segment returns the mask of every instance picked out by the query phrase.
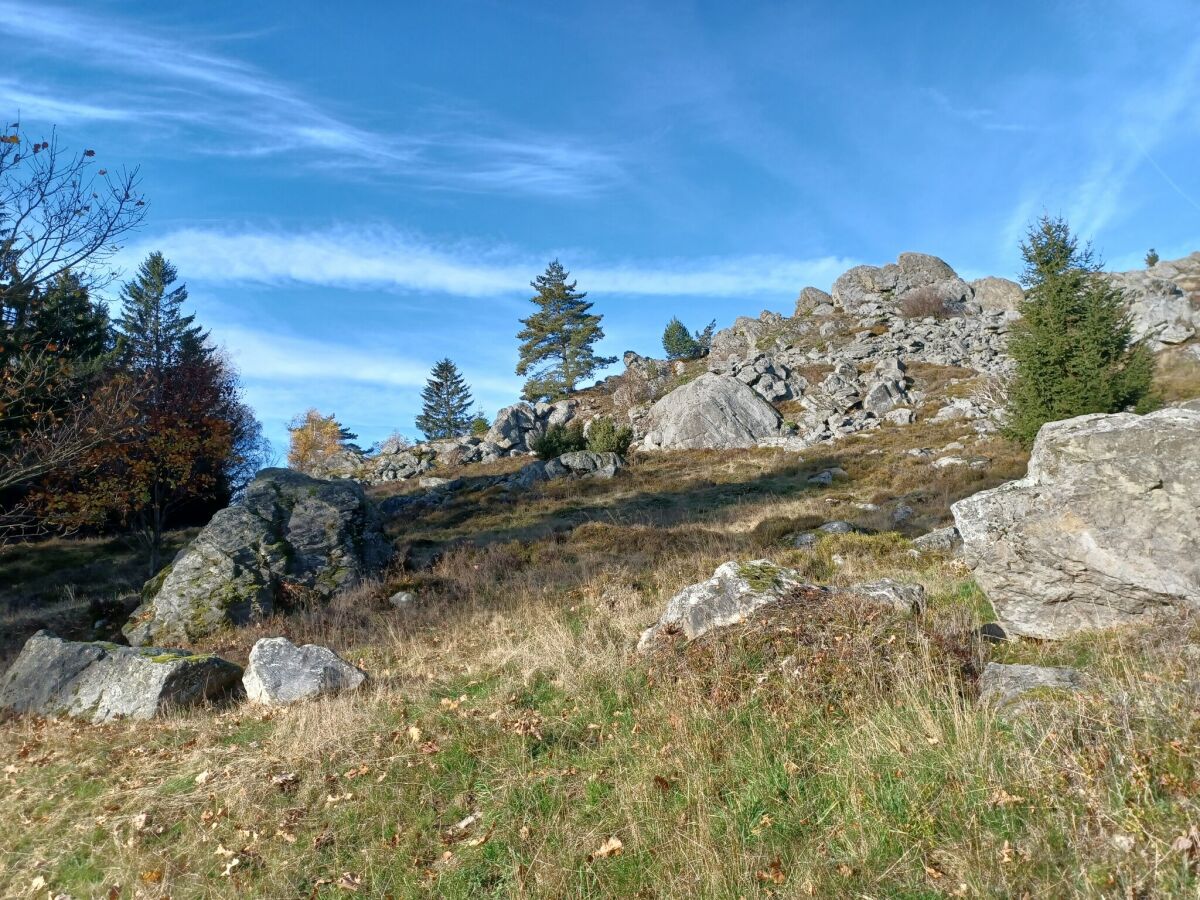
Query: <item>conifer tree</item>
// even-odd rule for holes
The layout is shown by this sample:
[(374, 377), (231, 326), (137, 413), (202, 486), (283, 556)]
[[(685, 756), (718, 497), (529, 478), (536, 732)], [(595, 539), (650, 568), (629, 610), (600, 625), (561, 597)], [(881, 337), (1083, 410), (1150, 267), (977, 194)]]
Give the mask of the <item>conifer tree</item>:
[(455, 364), (447, 357), (434, 365), (426, 385), (422, 392), (423, 408), (416, 421), (417, 427), (431, 440), (459, 437), (467, 434), (471, 431), (473, 419), (470, 409), (473, 401), (469, 387)]
[(188, 359), (196, 360), (207, 354), (204, 345), (207, 335), (200, 327), (193, 324), (195, 316), (182, 314), (182, 306), (188, 295), (186, 285), (171, 289), (178, 276), (175, 267), (159, 252), (152, 252), (140, 266), (137, 277), (125, 285), (122, 291), (123, 312), (117, 323), (122, 364), (125, 368), (148, 375), (153, 379), (160, 379), (168, 369)]
[(524, 327), (517, 336), (521, 343), (516, 374), (527, 377), (523, 392), (523, 398), (530, 401), (562, 399), (573, 392), (580, 381), (590, 376), (598, 369), (614, 363), (615, 359), (595, 355), (594, 344), (605, 336), (600, 326), (601, 316), (591, 313), (592, 304), (585, 300), (586, 292), (576, 291), (577, 282), (568, 282), (569, 273), (555, 260), (531, 284), (538, 293), (531, 300), (538, 309), (529, 317), (520, 321)]
[(668, 359), (673, 360), (683, 360), (695, 358), (700, 355), (701, 349), (699, 344), (686, 327), (677, 317), (673, 317), (665, 328), (662, 339), (662, 344)]
[(1014, 327), (1008, 348), (1018, 367), (1010, 394), (1008, 431), (1020, 441), (1030, 445), (1042, 424), (1084, 414), (1117, 412), (1148, 400), (1154, 363), (1147, 347), (1132, 340), (1131, 322), (1122, 292), (1101, 275), (1101, 266), (1090, 246), (1080, 247), (1064, 219), (1043, 217), (1029, 229), (1021, 248), (1026, 267), (1021, 279), (1027, 291), (1020, 308), (1022, 318)]

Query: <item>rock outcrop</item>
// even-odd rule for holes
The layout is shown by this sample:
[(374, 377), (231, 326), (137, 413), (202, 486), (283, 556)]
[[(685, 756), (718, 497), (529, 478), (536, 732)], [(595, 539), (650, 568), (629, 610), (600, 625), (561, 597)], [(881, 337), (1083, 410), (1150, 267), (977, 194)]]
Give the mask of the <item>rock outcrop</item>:
[(778, 412), (757, 393), (743, 382), (729, 376), (706, 373), (671, 392), (656, 402), (650, 410), (646, 436), (642, 444), (643, 449), (745, 448), (754, 446), (762, 439), (778, 435), (782, 421)]
[(1147, 415), (1089, 415), (1045, 425), (1036, 438), (1026, 478), (960, 500), (952, 509), (968, 562), (1007, 632), (1038, 638), (1061, 638), (1077, 632), (1139, 621), (1168, 606), (1200, 607), (1200, 412), (1172, 407)]
[(1148, 269), (1106, 274), (1111, 282), (1125, 293), (1129, 305), (1135, 338), (1147, 340), (1155, 350), (1184, 342), (1200, 333), (1200, 251), (1173, 261), (1163, 261)]
[(554, 403), (519, 403), (502, 409), (483, 440), (493, 445), (504, 455), (532, 452), (534, 443), (552, 426), (568, 424), (575, 416), (577, 405), (574, 400), (564, 400)]
[(324, 695), (357, 689), (366, 679), (365, 673), (346, 662), (330, 649), (312, 644), (297, 646), (282, 637), (259, 639), (251, 650), (247, 667), (242, 680), (248, 701), (266, 705), (284, 705)]
[(239, 502), (217, 513), (191, 544), (145, 586), (144, 599), (123, 630), (132, 645), (193, 641), (227, 625), (241, 624), (272, 614), (281, 595), (292, 591), (325, 598), (382, 568), (390, 556), (390, 547), (380, 531), (378, 515), (358, 483), (347, 480), (323, 481), (286, 469), (267, 469), (259, 473)]
[(66, 716), (98, 723), (120, 718), (146, 719), (227, 695), (237, 684), (242, 672), (240, 667), (212, 654), (194, 654), (186, 650), (144, 647), (139, 649), (103, 642), (70, 642), (41, 630), (28, 639), (20, 655), (0, 680), (0, 708), (45, 716)]
[(932, 291), (948, 304), (961, 304), (973, 299), (972, 288), (944, 261), (934, 256), (918, 253), (901, 253), (896, 263), (879, 267), (863, 265), (852, 268), (837, 279), (832, 287), (831, 296), (835, 306), (857, 315), (879, 312), (895, 308), (908, 294), (919, 289)]

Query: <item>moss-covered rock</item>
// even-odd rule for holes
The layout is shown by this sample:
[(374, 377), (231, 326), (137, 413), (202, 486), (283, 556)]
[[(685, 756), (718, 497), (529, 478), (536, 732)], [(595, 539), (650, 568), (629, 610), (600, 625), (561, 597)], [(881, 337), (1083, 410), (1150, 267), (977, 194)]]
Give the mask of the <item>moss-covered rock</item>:
[(0, 707), (20, 713), (79, 718), (96, 723), (119, 718), (147, 719), (175, 708), (185, 707), (223, 696), (236, 687), (243, 672), (240, 667), (213, 654), (195, 654), (185, 650), (153, 647), (133, 648), (106, 642), (66, 642), (45, 631), (39, 631), (29, 639), (16, 661), (0, 680)]
[(123, 630), (132, 645), (193, 641), (229, 625), (238, 625), (273, 614), (279, 594), (292, 588), (324, 599), (380, 569), (390, 557), (390, 548), (380, 530), (378, 517), (359, 484), (347, 480), (322, 481), (285, 468), (261, 471), (239, 503), (217, 513), (194, 541), (144, 586), (143, 601)]

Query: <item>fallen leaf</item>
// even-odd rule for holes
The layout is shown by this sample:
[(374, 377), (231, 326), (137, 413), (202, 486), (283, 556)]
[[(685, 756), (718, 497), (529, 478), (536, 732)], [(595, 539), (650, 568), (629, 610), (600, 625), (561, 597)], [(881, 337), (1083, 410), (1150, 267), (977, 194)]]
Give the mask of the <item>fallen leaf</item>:
[(611, 836), (599, 848), (588, 857), (589, 862), (595, 859), (605, 858), (613, 856), (620, 855), (623, 850), (623, 842), (615, 836)]
[(357, 893), (363, 884), (362, 877), (354, 873), (348, 872), (343, 872), (335, 885), (339, 888), (350, 892)]
[(131, 821), (132, 826), (135, 832), (140, 832), (146, 829), (150, 821), (148, 813), (143, 812), (133, 817)]
[(275, 774), (272, 778), (272, 784), (282, 791), (287, 792), (295, 789), (299, 783), (299, 777), (293, 772)]
[(160, 870), (149, 870), (141, 872), (139, 877), (144, 883), (153, 884), (161, 883), (163, 879), (163, 872)]
[(195, 784), (201, 786), (209, 782), (213, 777), (213, 772), (206, 770), (198, 774), (195, 778)]
[(758, 871), (757, 877), (760, 881), (778, 884), (783, 884), (786, 880), (787, 875), (783, 872), (780, 858), (776, 857), (770, 863), (767, 869)]

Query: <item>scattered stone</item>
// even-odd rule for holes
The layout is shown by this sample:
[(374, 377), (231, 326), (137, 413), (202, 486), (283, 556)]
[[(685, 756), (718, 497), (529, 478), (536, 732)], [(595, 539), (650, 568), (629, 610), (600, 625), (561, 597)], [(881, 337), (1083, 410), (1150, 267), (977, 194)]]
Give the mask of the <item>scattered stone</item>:
[(816, 486), (828, 486), (832, 485), (834, 478), (833, 473), (827, 470), (811, 475), (807, 480), (808, 484)]
[(1200, 412), (1170, 407), (1147, 415), (1088, 415), (1045, 425), (1036, 438), (1026, 478), (962, 499), (951, 507), (969, 564), (1006, 630), (1022, 636), (1056, 639), (1083, 631), (1147, 620), (1166, 607), (1200, 608), (1200, 452)]
[(1061, 667), (1045, 667), (1029, 665), (987, 663), (979, 681), (981, 703), (993, 705), (998, 708), (1010, 707), (1033, 692), (1042, 691), (1062, 691), (1075, 692), (1081, 690), (1085, 683), (1082, 675), (1076, 669)]
[(855, 585), (841, 592), (856, 595), (867, 599), (879, 605), (904, 613), (920, 614), (924, 611), (926, 604), (926, 591), (921, 584), (900, 582), (890, 579), (882, 579), (878, 581)]
[(949, 525), (929, 532), (914, 539), (912, 543), (915, 548), (923, 552), (955, 553), (962, 548), (962, 538), (955, 526)]
[(766, 560), (756, 560), (748, 563), (728, 562), (718, 567), (710, 579), (685, 588), (670, 600), (659, 622), (647, 629), (639, 639), (638, 650), (648, 650), (659, 634), (682, 633), (689, 641), (713, 629), (738, 623), (763, 606), (778, 601), (799, 587), (824, 591), (812, 585), (804, 585), (794, 570), (782, 568)]
[(407, 591), (399, 591), (389, 597), (388, 602), (393, 608), (402, 609), (415, 605), (417, 599), (414, 593)]
[(240, 625), (272, 614), (280, 590), (299, 590), (323, 599), (379, 570), (389, 560), (392, 550), (381, 532), (378, 514), (358, 483), (347, 480), (322, 481), (288, 469), (267, 469), (260, 472), (237, 503), (215, 514), (209, 524), (173, 561), (144, 586), (142, 602), (122, 631), (135, 647), (152, 643), (193, 642), (229, 625)]
[(429, 489), (441, 488), (451, 483), (450, 479), (432, 476), (419, 478), (418, 487)]
[(861, 530), (847, 521), (835, 520), (821, 525), (816, 530), (822, 533), (829, 534), (846, 534), (855, 533)]
[(267, 705), (283, 705), (323, 695), (356, 689), (366, 680), (365, 673), (341, 659), (337, 654), (325, 647), (309, 644), (298, 647), (283, 637), (259, 639), (251, 650), (248, 665), (242, 680), (248, 699), (252, 702)]
[(614, 452), (576, 451), (557, 457), (557, 463), (566, 469), (569, 474), (582, 477), (592, 477), (606, 479), (611, 479), (625, 466), (624, 462), (620, 456)]
[(67, 642), (43, 630), (30, 637), (17, 659), (0, 680), (0, 707), (20, 713), (31, 713), (44, 716), (66, 716), (98, 723), (120, 718), (146, 719), (224, 696), (236, 687), (242, 668), (213, 654), (194, 654), (186, 650), (151, 647), (133, 648), (105, 642)]

